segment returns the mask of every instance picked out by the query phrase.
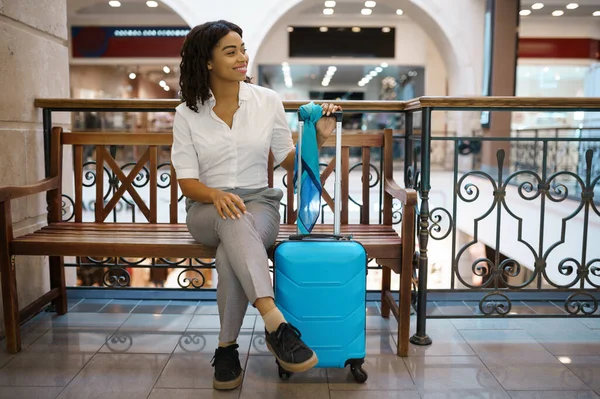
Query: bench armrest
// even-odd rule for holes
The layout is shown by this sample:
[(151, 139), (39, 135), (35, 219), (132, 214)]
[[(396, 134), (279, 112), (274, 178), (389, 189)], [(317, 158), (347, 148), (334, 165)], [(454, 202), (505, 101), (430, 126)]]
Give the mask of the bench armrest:
[(418, 196), (416, 190), (408, 188), (401, 188), (394, 180), (389, 178), (385, 178), (385, 183), (384, 188), (386, 192), (401, 201), (405, 205), (409, 206), (413, 206), (417, 204)]
[(59, 177), (53, 177), (51, 178), (47, 178), (41, 181), (34, 184), (21, 186), (8, 186), (0, 187), (0, 202), (5, 202), (9, 200), (27, 196), (44, 192), (54, 189), (57, 189), (59, 186)]

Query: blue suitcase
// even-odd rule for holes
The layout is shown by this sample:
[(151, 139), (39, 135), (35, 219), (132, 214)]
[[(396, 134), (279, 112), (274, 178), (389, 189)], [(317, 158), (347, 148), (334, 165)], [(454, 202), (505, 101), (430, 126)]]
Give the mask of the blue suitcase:
[[(366, 290), (367, 256), (364, 246), (348, 237), (340, 236), (340, 175), (335, 173), (334, 235), (314, 234), (290, 236), (289, 240), (281, 242), (274, 250), (274, 276), (275, 302), (287, 320), (301, 331), (303, 341), (315, 352), (318, 358), (317, 368), (345, 368), (348, 364), (356, 382), (364, 383), (367, 379), (367, 374), (362, 368), (366, 352)], [(341, 154), (341, 113), (337, 113), (336, 141), (336, 154)], [(278, 365), (280, 378), (287, 380), (292, 374)], [(336, 156), (336, 170), (341, 170), (341, 158)], [(299, 124), (299, 140), (302, 139), (303, 122)], [(301, 195), (298, 191), (298, 202)]]

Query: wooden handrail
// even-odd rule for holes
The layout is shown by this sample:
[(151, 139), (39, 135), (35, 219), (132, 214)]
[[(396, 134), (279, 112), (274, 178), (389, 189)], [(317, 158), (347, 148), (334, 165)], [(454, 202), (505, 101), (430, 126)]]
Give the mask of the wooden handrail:
[[(132, 110), (173, 110), (182, 102), (174, 99), (173, 100), (151, 99), (146, 100), (136, 99), (80, 99), (58, 98), (48, 98), (44, 99), (35, 99), (34, 105), (39, 108), (49, 108), (56, 111), (80, 109), (89, 110), (106, 110), (108, 109), (118, 111), (119, 109)], [(349, 111), (400, 112), (403, 108), (404, 102), (400, 101), (336, 101), (344, 110)], [(296, 111), (302, 105), (306, 104), (309, 100), (304, 101), (283, 101), (285, 109), (289, 111)], [(320, 104), (328, 101), (314, 101), (315, 103)]]
[(569, 97), (560, 98), (520, 97), (432, 97), (426, 96), (404, 102), (403, 110), (417, 110), (426, 107), (441, 109), (451, 109), (455, 108), (462, 109), (468, 108), (477, 109), (493, 108), (496, 109), (516, 109), (520, 108), (535, 109), (562, 109), (567, 110), (596, 109), (600, 112), (600, 97), (579, 97), (575, 98)]
[[(600, 111), (600, 97), (563, 97), (548, 98), (534, 97), (435, 97), (426, 96), (406, 101), (336, 101), (345, 111), (362, 112), (391, 112), (414, 111), (425, 107), (442, 110), (461, 109), (483, 110), (488, 109), (508, 110), (514, 109), (596, 110)], [(49, 109), (57, 111), (88, 110), (130, 110), (139, 111), (165, 110), (172, 111), (182, 102), (175, 99), (170, 100), (154, 99), (143, 100), (137, 99), (80, 99), (58, 98), (47, 98), (45, 99), (37, 99), (33, 102), (36, 107)], [(301, 105), (306, 104), (309, 100), (301, 101), (283, 101), (285, 109), (289, 111), (297, 110)], [(325, 101), (315, 101), (315, 103), (322, 103)]]

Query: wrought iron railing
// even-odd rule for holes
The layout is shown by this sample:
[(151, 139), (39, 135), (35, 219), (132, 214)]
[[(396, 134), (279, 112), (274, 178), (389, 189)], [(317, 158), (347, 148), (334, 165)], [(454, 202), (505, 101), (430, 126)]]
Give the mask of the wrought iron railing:
[[(423, 98), (408, 102), (343, 102), (346, 112), (392, 112), (404, 114), (405, 131), (395, 131), (395, 137), (400, 151), (395, 178), (419, 192), (420, 200), (417, 218), (417, 247), (415, 251), (415, 298), (417, 310), (417, 331), (411, 341), (416, 344), (427, 344), (431, 341), (426, 332), (426, 318), (449, 316), (428, 308), (428, 297), (459, 298), (472, 309), (462, 317), (520, 317), (514, 302), (523, 298), (551, 298), (562, 303), (563, 316), (597, 316), (600, 280), (600, 230), (599, 194), (600, 186), (600, 138), (595, 129), (574, 130), (548, 135), (540, 131), (509, 131), (491, 138), (487, 132), (469, 132), (465, 134), (431, 133), (431, 112), (561, 110), (565, 112), (600, 112), (600, 99), (456, 98)], [(127, 278), (113, 277), (106, 271), (152, 266), (154, 270), (182, 268), (180, 287), (205, 289), (208, 271), (212, 272), (212, 260), (179, 260), (156, 259), (142, 265), (139, 260), (114, 259), (111, 268), (94, 259), (87, 262), (70, 262), (71, 266), (94, 268), (101, 265), (104, 285), (120, 287)], [(49, 133), (52, 112), (84, 110), (109, 111), (172, 111), (177, 101), (156, 101), (140, 107), (138, 102), (117, 101), (118, 106), (109, 108), (93, 101), (62, 105), (59, 100), (41, 100), (36, 103), (43, 109), (45, 131)], [(373, 153), (371, 185), (375, 198), (381, 198), (380, 159)], [(166, 170), (158, 180), (159, 189), (168, 191), (172, 189), (166, 156), (158, 165)], [(134, 204), (125, 200), (114, 214), (134, 218), (137, 212)], [(107, 173), (106, 197), (117, 188), (117, 179), (110, 180), (111, 173)], [(141, 191), (148, 183), (143, 169), (134, 182)], [(93, 160), (89, 159), (88, 184), (93, 184)], [(274, 180), (285, 184), (284, 172), (275, 170)], [(357, 199), (351, 198), (355, 217), (362, 206)], [(294, 112), (301, 102), (286, 102), (286, 109)], [(120, 166), (126, 170), (131, 167), (124, 158)], [(329, 215), (325, 212), (322, 221), (327, 222)], [(353, 167), (359, 170), (360, 158)], [(93, 209), (93, 202), (86, 205)]]
[[(564, 316), (600, 316), (597, 312), (600, 295), (600, 249), (594, 243), (600, 242), (599, 182), (598, 163), (600, 135), (580, 134), (571, 137), (517, 134), (493, 132), (495, 137), (485, 133), (471, 137), (437, 137), (431, 134), (431, 114), (436, 111), (526, 111), (549, 110), (600, 112), (599, 99), (443, 98), (422, 98), (407, 106), (407, 139), (405, 185), (417, 189), (421, 200), (417, 216), (418, 238), (416, 259), (418, 284), (417, 301), (417, 333), (410, 339), (414, 344), (427, 345), (432, 341), (426, 332), (426, 318), (438, 317), (523, 317), (513, 309), (513, 302), (526, 298), (549, 299), (562, 303)], [(444, 176), (432, 172), (432, 149), (435, 142), (451, 146), (452, 167)], [(451, 300), (460, 298), (455, 307), (463, 307), (464, 312), (446, 312), (442, 309), (433, 309), (427, 298), (432, 296)], [(481, 153), (481, 166), (468, 170), (461, 164), (464, 145)], [(415, 116), (421, 118), (420, 135), (410, 131)]]

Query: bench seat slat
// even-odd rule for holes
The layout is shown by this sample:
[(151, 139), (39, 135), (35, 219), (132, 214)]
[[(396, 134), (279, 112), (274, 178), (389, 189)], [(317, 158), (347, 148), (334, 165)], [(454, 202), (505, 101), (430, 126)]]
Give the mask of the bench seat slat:
[[(89, 223), (54, 223), (33, 233), (16, 238), (11, 242), (11, 249), (14, 254), (73, 256), (169, 257), (178, 257), (214, 258), (215, 249), (195, 243), (184, 224), (143, 224), (121, 223)], [(362, 243), (367, 250), (369, 257), (381, 257), (390, 258), (399, 257), (401, 248), (401, 239), (392, 226), (378, 225), (342, 225), (342, 234), (353, 234), (354, 239)], [(277, 241), (285, 240), (291, 234), (296, 234), (296, 225), (282, 224)], [(332, 231), (332, 225), (316, 225), (313, 233), (328, 233)]]

